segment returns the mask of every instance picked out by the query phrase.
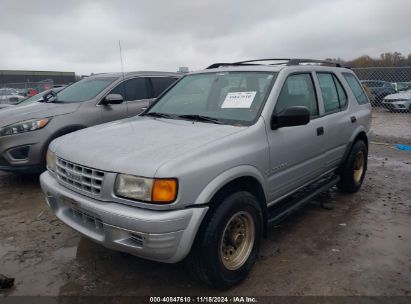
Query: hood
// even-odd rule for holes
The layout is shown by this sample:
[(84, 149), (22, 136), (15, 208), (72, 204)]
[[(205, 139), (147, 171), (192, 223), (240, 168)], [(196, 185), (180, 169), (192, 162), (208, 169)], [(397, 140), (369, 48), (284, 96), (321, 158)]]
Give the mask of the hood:
[(398, 100), (403, 99), (410, 99), (411, 97), (411, 93), (410, 91), (406, 91), (404, 92), (400, 92), (395, 94), (391, 94), (386, 96), (385, 99), (391, 100), (394, 99)]
[(124, 173), (147, 177), (154, 177), (158, 168), (165, 163), (202, 146), (246, 129), (246, 127), (239, 127), (181, 120), (162, 119), (147, 117), (135, 117), (130, 119), (123, 120), (86, 129), (63, 136), (52, 142), (50, 149), (55, 152), (57, 156), (75, 163), (89, 167), (106, 171)]
[(57, 103), (46, 103), (35, 102), (27, 104), (21, 105), (17, 105), (1, 109), (0, 114), (0, 128), (11, 124), (30, 119), (51, 117), (66, 114), (71, 113), (77, 110), (81, 103), (69, 103), (65, 104)]

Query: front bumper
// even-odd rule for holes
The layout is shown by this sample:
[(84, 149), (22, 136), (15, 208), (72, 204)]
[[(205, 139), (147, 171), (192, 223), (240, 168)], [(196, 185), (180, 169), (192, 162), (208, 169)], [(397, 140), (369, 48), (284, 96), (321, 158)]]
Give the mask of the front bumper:
[(111, 202), (103, 202), (79, 194), (60, 185), (54, 177), (48, 172), (44, 172), (39, 179), (48, 204), (56, 216), (66, 224), (77, 231), (108, 248), (129, 253), (136, 256), (152, 260), (169, 263), (175, 263), (184, 259), (190, 250), (196, 234), (208, 207), (166, 211), (153, 211)]
[(27, 173), (44, 171), (45, 165), (45, 159), (44, 159), (46, 148), (47, 150), (46, 143), (48, 142), (50, 135), (48, 131), (44, 129), (36, 131), (0, 137), (0, 170), (4, 171), (19, 172)]
[(382, 104), (384, 107), (390, 110), (406, 111), (409, 110), (409, 105), (410, 107), (411, 102), (388, 102), (384, 101)]

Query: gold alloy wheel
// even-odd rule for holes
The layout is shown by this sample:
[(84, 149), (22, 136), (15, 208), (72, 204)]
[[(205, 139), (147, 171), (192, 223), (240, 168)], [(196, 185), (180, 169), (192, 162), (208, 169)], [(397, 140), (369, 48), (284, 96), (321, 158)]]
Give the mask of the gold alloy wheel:
[(355, 158), (354, 169), (353, 176), (354, 174), (354, 180), (357, 184), (361, 182), (361, 180), (364, 170), (365, 163), (365, 159), (363, 151), (359, 151), (356, 156)]
[(221, 259), (224, 266), (230, 270), (235, 270), (241, 267), (247, 260), (253, 248), (255, 237), (255, 225), (252, 216), (246, 212), (242, 211), (233, 215), (229, 221), (228, 221), (223, 233), (220, 248)]

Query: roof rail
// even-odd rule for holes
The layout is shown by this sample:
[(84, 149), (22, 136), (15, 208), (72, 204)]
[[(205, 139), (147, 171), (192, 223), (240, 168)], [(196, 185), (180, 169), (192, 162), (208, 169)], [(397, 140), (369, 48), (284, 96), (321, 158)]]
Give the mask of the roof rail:
[(256, 62), (267, 61), (280, 61), (277, 63), (265, 64), (268, 65), (282, 65), (293, 66), (302, 64), (307, 63), (316, 63), (323, 64), (334, 65), (337, 67), (342, 67), (340, 63), (330, 61), (322, 60), (311, 59), (289, 58), (270, 58), (268, 59), (256, 59), (252, 60), (242, 61), (231, 63), (215, 63), (207, 67), (206, 69), (212, 69), (221, 67), (226, 66), (230, 66), (253, 65), (265, 65), (263, 64), (259, 64)]

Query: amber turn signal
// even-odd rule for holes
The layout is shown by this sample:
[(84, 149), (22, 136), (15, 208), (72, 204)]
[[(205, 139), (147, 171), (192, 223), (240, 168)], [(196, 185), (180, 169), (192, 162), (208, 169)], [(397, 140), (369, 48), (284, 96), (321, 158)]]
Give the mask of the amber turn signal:
[(154, 179), (154, 181), (152, 191), (152, 202), (157, 203), (169, 203), (173, 202), (176, 198), (177, 194), (177, 180), (175, 179)]

